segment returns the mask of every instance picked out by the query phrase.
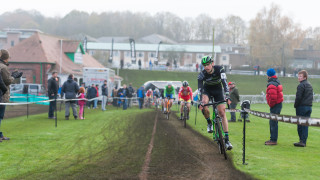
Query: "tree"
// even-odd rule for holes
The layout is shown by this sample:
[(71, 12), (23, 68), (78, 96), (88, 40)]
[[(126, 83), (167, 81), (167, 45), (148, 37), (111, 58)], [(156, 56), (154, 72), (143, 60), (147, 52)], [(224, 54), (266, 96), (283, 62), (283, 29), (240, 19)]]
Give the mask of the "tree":
[(245, 40), (246, 36), (245, 38), (246, 26), (244, 20), (243, 20), (238, 16), (231, 15), (226, 18), (226, 27), (228, 39), (228, 42), (231, 42), (235, 44), (243, 44)]
[(285, 58), (293, 55), (293, 48), (298, 48), (305, 36), (305, 32), (301, 29), (299, 25), (295, 24), (292, 19), (286, 16), (281, 16), (281, 11), (279, 7), (273, 4), (272, 4), (270, 9), (263, 8), (256, 16), (256, 18), (250, 21), (249, 46), (250, 44), (251, 49), (252, 65), (266, 65), (270, 67), (280, 66), (285, 67)]

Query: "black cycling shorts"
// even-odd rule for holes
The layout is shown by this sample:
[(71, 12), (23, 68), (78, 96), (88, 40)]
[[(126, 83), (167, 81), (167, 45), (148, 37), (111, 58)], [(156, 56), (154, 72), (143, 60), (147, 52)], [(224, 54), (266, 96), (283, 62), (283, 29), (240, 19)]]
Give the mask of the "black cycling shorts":
[(213, 97), (214, 102), (222, 101), (225, 100), (222, 87), (220, 86), (204, 86), (203, 89), (203, 94), (207, 95), (209, 98), (209, 100), (212, 100)]

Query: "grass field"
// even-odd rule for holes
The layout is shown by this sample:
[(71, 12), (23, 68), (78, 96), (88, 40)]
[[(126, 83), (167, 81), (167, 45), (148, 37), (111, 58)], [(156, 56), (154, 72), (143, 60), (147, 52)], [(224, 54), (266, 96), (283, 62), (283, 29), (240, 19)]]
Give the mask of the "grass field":
[[(185, 72), (159, 71), (137, 70), (130, 70), (127, 69), (123, 70), (119, 70), (119, 75), (124, 79), (122, 83), (126, 83), (127, 84), (131, 82), (133, 85), (133, 87), (140, 87), (144, 83), (148, 81), (155, 80), (165, 80), (180, 81), (187, 80), (194, 91), (197, 89), (197, 81), (198, 73), (194, 72)], [(266, 76), (253, 76), (239, 75), (235, 75), (229, 74), (231, 75), (227, 75), (228, 81), (232, 81), (236, 82), (236, 84), (239, 90), (240, 94), (245, 95), (250, 95), (261, 94), (261, 92), (266, 90), (267, 78)], [(287, 95), (291, 94), (295, 94), (298, 83), (297, 78), (290, 78), (286, 77), (286, 78), (281, 77), (279, 78), (283, 86), (283, 92)], [(320, 83), (320, 79), (309, 79), (313, 87), (315, 93), (319, 95)]]
[[(246, 161), (249, 165), (242, 165), (242, 141), (243, 123), (229, 123), (229, 129), (230, 139), (233, 145), (234, 149), (228, 153), (232, 158), (236, 168), (253, 176), (259, 179), (318, 179), (319, 175), (320, 155), (319, 151), (320, 147), (320, 127), (309, 127), (309, 136), (306, 148), (298, 148), (293, 146), (293, 142), (298, 142), (297, 125), (279, 122), (278, 146), (265, 146), (264, 142), (269, 139), (270, 135), (269, 130), (269, 120), (249, 115), (251, 122), (247, 123), (246, 134)], [(188, 124), (197, 131), (201, 133), (208, 138), (212, 138), (212, 135), (206, 132), (206, 122), (199, 110), (197, 114), (197, 120), (195, 126), (195, 109), (193, 108)], [(295, 111), (292, 104), (284, 104), (281, 114), (295, 115)], [(269, 110), (268, 105), (260, 104), (251, 104), (251, 109), (263, 112), (268, 112)], [(313, 107), (312, 117), (320, 117), (320, 104), (316, 103)], [(227, 113), (229, 119), (231, 114)], [(238, 119), (239, 114), (237, 114)]]
[(109, 178), (116, 179), (125, 179), (137, 177), (137, 175), (140, 171), (151, 135), (152, 128), (142, 128), (147, 125), (153, 126), (153, 121), (137, 121), (137, 119), (147, 119), (142, 117), (143, 113), (150, 110), (140, 110), (135, 108), (124, 111), (120, 110), (112, 111), (109, 107), (108, 111), (103, 112), (100, 110), (86, 110), (86, 120), (64, 120), (64, 112), (58, 113), (58, 127), (54, 128), (54, 120), (49, 120), (46, 113), (37, 115), (29, 116), (29, 120), (25, 116), (2, 121), (2, 125), (4, 132), (12, 140), (2, 142), (0, 145), (1, 150), (0, 159), (0, 179), (66, 179), (99, 179), (102, 174), (107, 174)]

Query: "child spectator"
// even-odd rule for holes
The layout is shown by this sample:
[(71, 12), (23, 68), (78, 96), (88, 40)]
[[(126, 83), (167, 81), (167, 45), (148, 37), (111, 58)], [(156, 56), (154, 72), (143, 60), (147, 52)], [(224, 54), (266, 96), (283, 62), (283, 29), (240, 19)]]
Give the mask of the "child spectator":
[[(79, 115), (80, 119), (85, 119), (83, 116), (83, 112), (85, 104), (86, 104), (86, 100), (80, 100), (78, 101), (79, 107)], [(79, 92), (80, 94), (78, 98), (80, 99), (84, 99), (85, 97), (84, 93), (85, 91), (84, 87), (80, 87)]]

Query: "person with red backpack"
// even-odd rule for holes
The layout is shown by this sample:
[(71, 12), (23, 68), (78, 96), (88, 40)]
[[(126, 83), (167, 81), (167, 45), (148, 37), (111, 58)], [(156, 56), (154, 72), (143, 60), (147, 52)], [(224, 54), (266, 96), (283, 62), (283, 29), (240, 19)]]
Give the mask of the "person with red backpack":
[[(266, 93), (266, 99), (268, 104), (270, 108), (270, 113), (276, 114), (280, 114), (281, 113), (283, 98), (283, 88), (279, 80), (276, 75), (276, 71), (272, 68), (271, 68), (267, 70), (268, 81)], [(266, 141), (264, 145), (277, 145), (278, 133), (278, 121), (276, 120), (271, 120), (270, 118), (269, 122), (270, 130), (270, 140)]]

